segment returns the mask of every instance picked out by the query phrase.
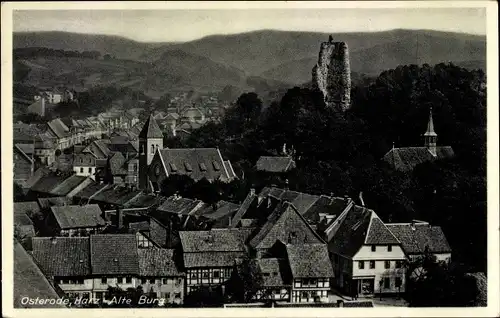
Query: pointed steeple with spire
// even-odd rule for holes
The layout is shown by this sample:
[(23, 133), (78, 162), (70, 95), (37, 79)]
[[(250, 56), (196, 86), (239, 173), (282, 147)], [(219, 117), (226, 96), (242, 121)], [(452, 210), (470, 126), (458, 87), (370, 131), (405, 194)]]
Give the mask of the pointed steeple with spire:
[(436, 156), (437, 135), (435, 131), (434, 132), (434, 127), (432, 113), (432, 107), (430, 107), (429, 119), (428, 122), (427, 126), (427, 130), (424, 135), (424, 144), (425, 146), (433, 156)]
[(163, 134), (152, 113), (146, 121), (139, 135), (139, 138), (143, 139), (154, 138), (163, 138)]
[(148, 187), (149, 179), (148, 177), (149, 167), (155, 155), (159, 150), (163, 149), (163, 133), (152, 114), (151, 113), (149, 117), (146, 121), (139, 135), (139, 185), (141, 189), (145, 189)]

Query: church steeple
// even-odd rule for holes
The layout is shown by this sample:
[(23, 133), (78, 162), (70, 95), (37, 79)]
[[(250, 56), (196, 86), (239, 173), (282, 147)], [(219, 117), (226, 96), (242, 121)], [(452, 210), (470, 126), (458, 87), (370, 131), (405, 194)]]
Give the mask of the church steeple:
[(438, 155), (436, 153), (437, 135), (435, 131), (434, 132), (434, 127), (432, 113), (432, 107), (430, 107), (429, 119), (428, 122), (427, 126), (427, 130), (424, 135), (424, 144), (425, 146), (433, 156), (434, 156)]
[(145, 123), (139, 135), (139, 188), (145, 189), (148, 187), (149, 179), (148, 175), (149, 171), (149, 167), (157, 151), (163, 149), (163, 133), (152, 114), (151, 114)]

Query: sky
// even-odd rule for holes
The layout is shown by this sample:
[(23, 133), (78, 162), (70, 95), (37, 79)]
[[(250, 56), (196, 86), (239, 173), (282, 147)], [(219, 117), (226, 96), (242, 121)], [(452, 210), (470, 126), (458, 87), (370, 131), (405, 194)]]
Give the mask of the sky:
[(396, 29), (428, 29), (486, 35), (486, 10), (482, 8), (365, 8), (361, 9), (337, 8), (320, 9), (314, 8), (280, 8), (276, 9), (223, 9), (181, 10), (177, 9), (111, 10), (17, 10), (13, 12), (13, 28), (14, 32), (25, 31), (62, 31), (82, 33), (116, 35), (143, 42), (179, 42), (188, 41), (215, 34), (231, 34), (266, 29), (297, 31), (337, 32), (366, 32)]

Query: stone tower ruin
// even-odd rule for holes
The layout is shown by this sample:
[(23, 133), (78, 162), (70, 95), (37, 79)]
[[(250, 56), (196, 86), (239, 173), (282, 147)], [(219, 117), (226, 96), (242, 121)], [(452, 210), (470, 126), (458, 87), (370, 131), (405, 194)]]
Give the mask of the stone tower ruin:
[(350, 93), (351, 87), (350, 66), (348, 48), (346, 42), (334, 42), (331, 35), (328, 42), (322, 42), (319, 54), (318, 62), (314, 67), (312, 71), (313, 88), (319, 90), (323, 93), (324, 99), (327, 106), (340, 111), (344, 111), (350, 108)]

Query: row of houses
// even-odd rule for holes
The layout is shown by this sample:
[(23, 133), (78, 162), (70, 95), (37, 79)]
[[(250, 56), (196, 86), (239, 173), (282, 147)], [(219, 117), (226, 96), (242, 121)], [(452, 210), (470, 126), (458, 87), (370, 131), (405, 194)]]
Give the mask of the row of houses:
[[(384, 223), (374, 211), (354, 203), (353, 199), (328, 196), (319, 196), (276, 188), (265, 188), (258, 194), (251, 190), (245, 200), (239, 204), (221, 202), (212, 206), (200, 201), (176, 196), (164, 198), (110, 185), (90, 184), (72, 195), (73, 203), (77, 200), (89, 204), (79, 208), (63, 207), (66, 223), (78, 219), (76, 215), (91, 209), (84, 207), (99, 204), (102, 219), (96, 217), (86, 218), (102, 229), (107, 225), (126, 228), (135, 243), (129, 243), (128, 252), (145, 249), (164, 249), (171, 250), (178, 271), (184, 273), (183, 293), (187, 295), (202, 287), (224, 286), (231, 276), (238, 275), (235, 266), (244, 259), (252, 259), (257, 265), (263, 277), (262, 287), (255, 296), (255, 301), (269, 299), (293, 302), (327, 301), (333, 286), (349, 294), (363, 295), (404, 293), (408, 272), (407, 262), (421, 256), (427, 252), (434, 254), (439, 260), (450, 261), (451, 250), (440, 227), (420, 221), (404, 223)], [(132, 286), (143, 286), (140, 272), (123, 273), (130, 276)], [(78, 239), (72, 235), (102, 235), (99, 231), (83, 233), (73, 231), (68, 239)], [(63, 289), (67, 291), (83, 284), (66, 282)], [(61, 209), (52, 207), (51, 214), (61, 224), (60, 217), (56, 217)], [(87, 291), (97, 298), (104, 287)], [(89, 277), (79, 278), (93, 280), (97, 279), (92, 272), (86, 272)]]

